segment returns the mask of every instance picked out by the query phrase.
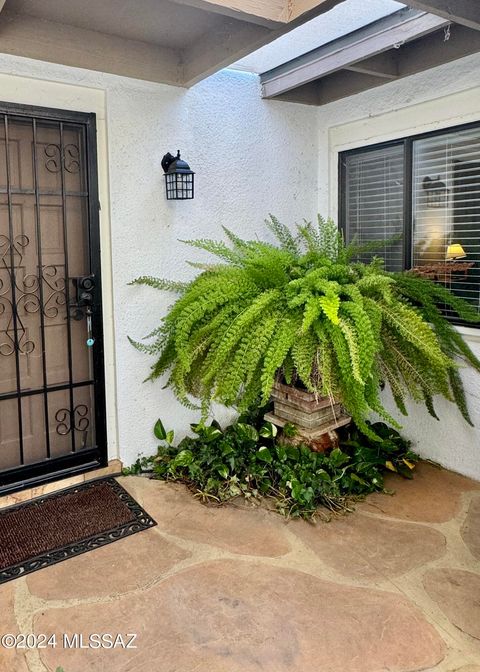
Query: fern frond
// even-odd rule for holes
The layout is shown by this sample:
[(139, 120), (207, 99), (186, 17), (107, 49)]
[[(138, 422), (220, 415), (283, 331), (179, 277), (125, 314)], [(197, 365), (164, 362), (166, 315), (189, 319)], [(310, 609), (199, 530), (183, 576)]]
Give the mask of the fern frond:
[(224, 242), (207, 239), (200, 239), (196, 240), (180, 240), (180, 242), (195, 248), (204, 250), (232, 264), (240, 264), (242, 260), (242, 256), (227, 246)]
[(448, 368), (449, 362), (439, 346), (438, 340), (430, 326), (413, 310), (404, 304), (396, 301), (388, 305), (384, 303), (382, 309), (385, 318), (395, 330), (399, 332), (403, 338), (416, 345), (414, 346), (440, 365)]
[(153, 380), (167, 373), (168, 383), (181, 402), (191, 407), (198, 398), (203, 414), (209, 410), (212, 399), (243, 409), (260, 400), (266, 403), (275, 380), (283, 373), (287, 381), (300, 380), (309, 390), (340, 401), (361, 429), (371, 436), (366, 420), (373, 410), (393, 425), (395, 421), (383, 406), (379, 393), (380, 381), (388, 382), (399, 411), (405, 415), (407, 397), (423, 403), (434, 415), (433, 400), (439, 395), (455, 402), (467, 421), (471, 422), (456, 359), (466, 361), (480, 373), (480, 361), (455, 328), (443, 316), (438, 306), (447, 304), (468, 322), (480, 321), (478, 311), (439, 285), (411, 273), (399, 274), (385, 272), (379, 258), (367, 264), (348, 261), (361, 250), (357, 244), (346, 246), (333, 222), (319, 217), (317, 225), (305, 221), (294, 233), (272, 216), (266, 225), (278, 241), (277, 246), (261, 240), (244, 240), (224, 226), (227, 242), (204, 239), (184, 242), (219, 257), (219, 263), (191, 262), (201, 273), (191, 282), (179, 283), (143, 275), (132, 283), (180, 293), (147, 342), (130, 341), (140, 351), (156, 358), (149, 377)]
[(291, 348), (294, 341), (297, 336), (299, 328), (299, 321), (288, 317), (284, 317), (277, 327), (276, 332), (266, 348), (261, 376), (262, 403), (267, 403), (275, 380), (276, 373), (282, 365)]
[(288, 227), (283, 224), (273, 215), (269, 213), (269, 219), (265, 220), (267, 226), (277, 239), (279, 241), (281, 249), (285, 250), (295, 256), (299, 256), (300, 252), (299, 247), (293, 235)]
[(362, 375), (360, 359), (360, 345), (357, 338), (357, 335), (350, 321), (344, 317), (339, 320), (339, 326), (343, 334), (348, 347), (351, 367), (352, 375), (362, 386), (366, 383)]
[(184, 293), (189, 286), (190, 283), (173, 281), (149, 276), (141, 276), (128, 283), (130, 285), (145, 285), (156, 289), (180, 293)]
[[(296, 337), (291, 348), (291, 352), (293, 363), (300, 379), (309, 391), (316, 391), (315, 386), (312, 381), (313, 366), (315, 362), (317, 351), (319, 347), (315, 332), (309, 331)], [(303, 332), (303, 324), (302, 329)]]
[(473, 427), (473, 425), (468, 408), (464, 388), (458, 370), (452, 368), (449, 373), (450, 379), (450, 384), (454, 400), (466, 422)]
[(338, 314), (340, 307), (340, 296), (333, 294), (323, 296), (318, 299), (318, 303), (326, 317), (335, 325), (340, 324), (340, 319)]
[(215, 350), (211, 366), (204, 379), (206, 383), (213, 380), (218, 375), (218, 371), (224, 366), (226, 360), (231, 357), (238, 343), (241, 339), (243, 334), (243, 330), (249, 328), (262, 314), (265, 311), (280, 298), (280, 294), (278, 290), (270, 290), (256, 297), (247, 308), (242, 311), (233, 321), (227, 330), (221, 342)]

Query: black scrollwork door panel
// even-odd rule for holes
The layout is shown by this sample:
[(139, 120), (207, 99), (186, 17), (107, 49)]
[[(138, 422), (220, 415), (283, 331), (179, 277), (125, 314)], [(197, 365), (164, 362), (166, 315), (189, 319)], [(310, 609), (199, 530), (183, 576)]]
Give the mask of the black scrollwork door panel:
[[(70, 304), (74, 304), (76, 289), (73, 279), (89, 274), (88, 243), (85, 228), (87, 218), (87, 205), (85, 197), (69, 196), (65, 198), (65, 211), (60, 200), (54, 197), (41, 198), (42, 245), (47, 250), (43, 281), (44, 285), (45, 319), (45, 327), (50, 336), (46, 341), (50, 381), (58, 384), (69, 381), (69, 358), (68, 345), (70, 341), (72, 377), (73, 384), (94, 378), (93, 363), (90, 351), (86, 346), (88, 336), (85, 315), (78, 319), (74, 307), (70, 311), (68, 325), (65, 319), (65, 308), (58, 310), (68, 294)], [(64, 211), (69, 235), (66, 241), (67, 251), (66, 253), (62, 236)], [(65, 271), (64, 260), (68, 256), (68, 280), (65, 284)]]
[[(17, 372), (24, 392), (41, 389), (43, 384), (42, 361), (41, 335), (38, 314), (40, 309), (39, 286), (35, 248), (35, 206), (31, 196), (13, 194), (9, 205), (3, 197), (0, 202), (0, 280), (2, 287), (0, 294), (0, 394), (9, 395), (17, 389)], [(22, 398), (20, 407), (22, 411), (24, 457), (25, 465), (42, 458), (44, 447), (36, 437), (45, 433), (44, 416), (38, 412), (42, 400), (34, 396)], [(0, 411), (0, 431), (7, 436), (0, 440), (0, 444), (6, 441), (8, 448), (5, 452), (0, 449), (0, 469), (13, 460), (12, 446), (18, 445), (18, 422), (17, 413), (11, 411), (11, 400), (2, 400)], [(12, 236), (7, 235), (9, 211), (10, 215)]]
[[(0, 357), (2, 357), (0, 372), (0, 393), (7, 393), (16, 387), (16, 365), (15, 350), (19, 352), (18, 365), (22, 380), (22, 387), (26, 390), (41, 386), (43, 382), (42, 372), (38, 362), (41, 357), (41, 349), (36, 349), (39, 335), (39, 326), (36, 314), (39, 309), (39, 281), (37, 275), (37, 269), (35, 248), (34, 203), (29, 196), (12, 195), (10, 207), (5, 198), (0, 195), (0, 262), (0, 282), (2, 286), (0, 290)], [(9, 226), (9, 214), (11, 220), (12, 238), (7, 234)]]
[(46, 461), (78, 464), (77, 453), (90, 451), (98, 461), (105, 461), (97, 446), (99, 400), (104, 401), (97, 380), (103, 376), (95, 335), (101, 335), (99, 296), (85, 304), (80, 301), (77, 289), (78, 278), (92, 276), (99, 287), (98, 229), (92, 228), (92, 181), (87, 169), (93, 165), (86, 150), (93, 152), (92, 138), (88, 138), (93, 115), (84, 115), (86, 123), (72, 123), (57, 119), (1, 114), (0, 119), (0, 489), (5, 470), (36, 465)]
[[(6, 391), (11, 390), (16, 384), (16, 376), (15, 359), (9, 356), (14, 350), (15, 346), (13, 325), (12, 318), (12, 291), (10, 270), (6, 263), (0, 260), (0, 358), (2, 357), (0, 369), (0, 393)], [(3, 260), (6, 254), (10, 259), (9, 246), (9, 239), (7, 236), (0, 234), (0, 259)], [(0, 194), (0, 231), (5, 230), (5, 221), (8, 221), (6, 201), (4, 203)]]

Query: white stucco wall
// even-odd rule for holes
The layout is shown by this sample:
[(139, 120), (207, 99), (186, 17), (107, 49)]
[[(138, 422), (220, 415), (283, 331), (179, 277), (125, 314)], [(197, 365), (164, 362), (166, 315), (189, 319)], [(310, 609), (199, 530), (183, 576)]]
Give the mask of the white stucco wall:
[[(129, 464), (139, 452), (147, 453), (155, 447), (150, 428), (158, 416), (182, 436), (196, 415), (180, 406), (160, 383), (142, 384), (151, 362), (127, 343), (127, 333), (138, 338), (157, 325), (171, 298), (146, 288), (127, 287), (127, 282), (138, 275), (151, 274), (181, 279), (194, 272), (183, 263), (185, 258), (201, 258), (201, 253), (182, 246), (177, 239), (218, 236), (222, 223), (248, 236), (258, 232), (267, 213), (273, 212), (287, 223), (314, 216), (317, 211), (337, 217), (337, 156), (339, 150), (480, 118), (480, 55), (320, 108), (261, 100), (257, 77), (227, 70), (188, 91), (124, 78), (0, 55), (0, 100), (97, 112), (100, 171), (101, 214), (106, 340), (108, 420), (110, 458), (118, 455)], [(422, 454), (453, 469), (480, 479), (480, 377), (468, 370), (464, 373), (469, 401), (476, 428), (470, 429), (447, 402), (438, 406), (443, 422), (432, 421), (422, 409), (415, 407), (403, 426)], [(160, 161), (164, 153), (179, 148), (196, 172), (196, 198), (190, 202), (166, 202)], [(469, 338), (480, 355), (480, 342), (475, 334)]]
[[(319, 211), (338, 218), (338, 185), (337, 172), (339, 151), (359, 147), (408, 135), (480, 120), (480, 54), (478, 54), (400, 81), (390, 83), (373, 90), (328, 105), (319, 109)], [(453, 404), (440, 399), (436, 405), (441, 422), (431, 418), (422, 406), (410, 405), (409, 416), (404, 419), (396, 410), (392, 400), (385, 394), (390, 407), (403, 424), (404, 432), (412, 441), (420, 454), (456, 471), (480, 480), (480, 375), (469, 368), (462, 371), (470, 411), (475, 427), (471, 428), (464, 421)], [(466, 339), (476, 354), (480, 356), (480, 330), (464, 330)]]
[[(182, 280), (195, 273), (183, 260), (205, 258), (202, 253), (179, 243), (178, 239), (220, 236), (222, 224), (248, 237), (261, 230), (264, 219), (271, 211), (287, 223), (315, 216), (317, 209), (317, 109), (262, 101), (257, 76), (227, 70), (188, 90), (0, 55), (0, 100), (97, 112), (102, 206), (104, 306), (105, 311), (110, 458), (118, 455), (129, 465), (140, 452), (151, 453), (155, 446), (151, 428), (158, 416), (181, 437), (198, 415), (183, 408), (159, 382), (142, 384), (152, 361), (128, 344), (127, 334), (139, 339), (157, 326), (172, 297), (148, 288), (130, 287), (126, 283), (140, 275), (155, 275)], [(164, 153), (178, 149), (196, 172), (196, 196), (192, 202), (166, 202), (163, 175), (160, 163)]]
[[(141, 449), (147, 451), (153, 447), (151, 424), (158, 416), (182, 436), (198, 415), (180, 406), (169, 390), (163, 390), (160, 383), (141, 384), (151, 362), (132, 348), (126, 339), (126, 335), (142, 336), (159, 323), (162, 312), (172, 297), (146, 288), (126, 287), (125, 282), (138, 275), (151, 274), (180, 279), (192, 276), (193, 270), (184, 263), (185, 259), (206, 258), (202, 253), (179, 243), (178, 239), (220, 236), (222, 223), (245, 236), (252, 236), (261, 229), (264, 219), (270, 211), (286, 222), (314, 216), (317, 206), (316, 111), (292, 105), (281, 106), (261, 101), (257, 77), (228, 71), (209, 79), (187, 92), (164, 87), (138, 91), (131, 87), (107, 91), (107, 101), (110, 155), (115, 319), (120, 447), (122, 458), (129, 463)], [(196, 198), (189, 202), (166, 202), (160, 163), (163, 153), (181, 148), (196, 174)]]

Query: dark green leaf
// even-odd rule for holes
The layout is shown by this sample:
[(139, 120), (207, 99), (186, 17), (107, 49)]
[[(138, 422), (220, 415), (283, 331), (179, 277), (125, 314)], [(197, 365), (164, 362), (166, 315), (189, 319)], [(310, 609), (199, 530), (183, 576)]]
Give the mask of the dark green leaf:
[(253, 442), (258, 441), (259, 435), (256, 429), (251, 424), (238, 423), (237, 428), (239, 435)]
[(186, 449), (181, 451), (180, 451), (172, 461), (172, 465), (175, 467), (182, 467), (190, 465), (193, 461), (194, 457), (192, 452)]
[(273, 458), (272, 459), (272, 455), (270, 451), (267, 447), (263, 446), (258, 449), (257, 454), (258, 459), (262, 461), (267, 463), (271, 463)]
[(271, 422), (267, 422), (261, 427), (259, 431), (259, 435), (264, 438), (267, 438), (272, 439), (276, 437), (278, 432), (278, 430), (276, 426), (272, 423)]
[(217, 466), (217, 471), (222, 478), (227, 479), (229, 475), (229, 471), (227, 466), (226, 465), (222, 465), (218, 467)]
[(165, 440), (167, 436), (167, 434), (161, 419), (158, 419), (156, 423), (155, 422), (154, 431), (155, 437), (160, 440)]

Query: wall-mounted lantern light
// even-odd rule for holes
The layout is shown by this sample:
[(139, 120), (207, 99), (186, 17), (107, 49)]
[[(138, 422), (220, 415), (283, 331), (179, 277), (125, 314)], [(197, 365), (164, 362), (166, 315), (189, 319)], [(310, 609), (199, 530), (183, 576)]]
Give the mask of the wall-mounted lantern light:
[(422, 186), (426, 193), (426, 203), (428, 208), (437, 208), (446, 207), (448, 190), (445, 183), (440, 180), (439, 174), (435, 179), (427, 176), (423, 179)]
[(180, 158), (180, 152), (178, 149), (176, 158), (170, 152), (163, 156), (161, 164), (165, 173), (166, 191), (167, 200), (185, 200), (194, 198), (194, 173), (188, 164)]

